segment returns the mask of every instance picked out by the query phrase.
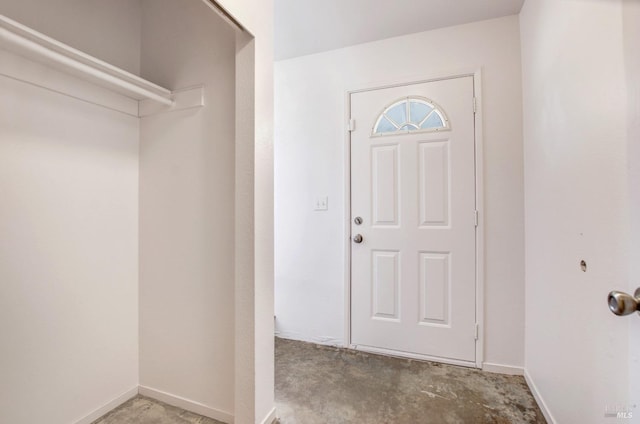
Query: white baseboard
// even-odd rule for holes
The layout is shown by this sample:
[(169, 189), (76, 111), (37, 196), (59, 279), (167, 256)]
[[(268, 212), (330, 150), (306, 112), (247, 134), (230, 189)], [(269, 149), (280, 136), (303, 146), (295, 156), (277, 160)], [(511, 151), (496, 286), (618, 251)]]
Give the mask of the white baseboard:
[(533, 380), (525, 368), (524, 373), (525, 380), (527, 384), (543, 414), (548, 424), (556, 424), (557, 421), (555, 420), (545, 402), (535, 384)]
[(501, 374), (512, 375), (516, 375), (520, 376), (524, 375), (524, 368), (522, 367), (498, 364), (493, 363), (483, 362), (482, 366), (482, 370), (488, 372)]
[(178, 407), (188, 411), (214, 419), (229, 424), (233, 424), (234, 420), (233, 414), (213, 408), (197, 402), (193, 401), (155, 389), (143, 386), (139, 386), (139, 394), (145, 396), (161, 401), (170, 405)]
[(261, 422), (261, 424), (272, 424), (276, 422), (277, 417), (276, 413), (276, 409), (274, 406), (272, 409), (267, 415)]
[(299, 341), (328, 346), (335, 347), (345, 347), (343, 339), (337, 339), (329, 337), (308, 337), (297, 333), (293, 333), (277, 331), (275, 333), (275, 337), (283, 339)]
[(136, 386), (110, 401), (101, 407), (95, 410), (86, 416), (79, 420), (74, 423), (76, 424), (90, 424), (94, 421), (116, 408), (137, 395), (138, 393), (138, 387)]

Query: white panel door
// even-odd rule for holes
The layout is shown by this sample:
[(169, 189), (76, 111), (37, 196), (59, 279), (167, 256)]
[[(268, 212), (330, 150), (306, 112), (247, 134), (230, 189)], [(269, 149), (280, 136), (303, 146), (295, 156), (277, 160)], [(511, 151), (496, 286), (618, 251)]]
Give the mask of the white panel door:
[(355, 129), (351, 134), (351, 200), (352, 268), (351, 343), (361, 348), (375, 348), (475, 364), (476, 283), (476, 218), (474, 117), (472, 76), (355, 93), (351, 95), (351, 118), (355, 120)]

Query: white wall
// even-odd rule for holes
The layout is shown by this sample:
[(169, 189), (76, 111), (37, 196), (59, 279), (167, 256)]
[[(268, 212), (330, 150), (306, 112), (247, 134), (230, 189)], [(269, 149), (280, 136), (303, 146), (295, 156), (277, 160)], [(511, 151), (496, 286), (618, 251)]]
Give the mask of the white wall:
[[(630, 274), (633, 264), (630, 260), (629, 150), (634, 151), (639, 140), (629, 138), (627, 91), (637, 74), (625, 75), (625, 47), (628, 54), (639, 49), (637, 34), (630, 30), (625, 38), (621, 1), (583, 1), (527, 0), (521, 14), (524, 122), (526, 239), (526, 368), (530, 379), (554, 420), (559, 423), (602, 423), (606, 406), (637, 404), (638, 398), (631, 398), (629, 393), (628, 340), (637, 338), (637, 332), (629, 334), (629, 321), (638, 317), (619, 318), (611, 314), (606, 307), (606, 297), (609, 290), (636, 287), (638, 279)], [(578, 264), (584, 258), (589, 270), (583, 274)]]
[(231, 27), (200, 1), (142, 0), (142, 76), (173, 90), (204, 84), (206, 107), (157, 115), (141, 119), (140, 178), (140, 385), (186, 399), (213, 409), (210, 414), (225, 419), (233, 415), (234, 403), (234, 130), (235, 34)]
[[(138, 381), (138, 243), (138, 119), (0, 76), (0, 255), (0, 415), (0, 422), (19, 424), (76, 422), (116, 398), (136, 388)], [(50, 14), (44, 28), (39, 27), (39, 21), (28, 22), (39, 30), (56, 29), (62, 33), (79, 22), (101, 28), (102, 36), (119, 45), (117, 55), (110, 58), (124, 63), (137, 54), (139, 43), (137, 16), (139, 12), (137, 2), (104, 2), (99, 8), (104, 14), (100, 16), (83, 8), (70, 8), (70, 2), (37, 3), (45, 9), (59, 7), (67, 12)], [(3, 1), (0, 12), (23, 22), (35, 8), (35, 2)], [(80, 32), (73, 34), (69, 42), (87, 43), (101, 50)], [(132, 17), (117, 24), (109, 19), (120, 14)], [(133, 38), (122, 44), (121, 34), (129, 34)], [(12, 60), (3, 55), (0, 61)]]
[(273, 0), (220, 0), (219, 3), (247, 29), (247, 33), (238, 36), (236, 50), (236, 112), (236, 253), (236, 281), (235, 300), (236, 306), (235, 423), (268, 423), (274, 415), (274, 382), (273, 265), (274, 243), (273, 172)]
[[(348, 233), (345, 227), (345, 91), (371, 83), (385, 82), (482, 69), (483, 85), (485, 210), (484, 221), (486, 232), (485, 259), (485, 362), (513, 366), (523, 366), (524, 284), (521, 97), (519, 29), (517, 16), (492, 20), (389, 39), (276, 63), (275, 135), (276, 271), (276, 329), (281, 336), (334, 344), (344, 344), (345, 238)], [(329, 196), (329, 211), (313, 212), (313, 198), (325, 195)]]

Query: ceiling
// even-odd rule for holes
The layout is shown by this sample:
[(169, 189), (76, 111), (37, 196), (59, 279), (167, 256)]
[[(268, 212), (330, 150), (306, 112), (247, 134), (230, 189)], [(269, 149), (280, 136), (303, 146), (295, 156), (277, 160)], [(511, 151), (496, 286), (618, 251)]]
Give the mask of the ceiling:
[(524, 0), (275, 0), (275, 59), (280, 60), (320, 52), (401, 35), (515, 14), (519, 13)]

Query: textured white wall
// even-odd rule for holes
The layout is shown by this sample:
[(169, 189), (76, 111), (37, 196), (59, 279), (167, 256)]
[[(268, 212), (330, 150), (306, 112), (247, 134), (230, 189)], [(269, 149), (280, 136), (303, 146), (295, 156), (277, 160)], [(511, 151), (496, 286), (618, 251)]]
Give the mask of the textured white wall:
[(143, 0), (141, 76), (174, 90), (204, 84), (206, 107), (157, 115), (141, 119), (140, 172), (140, 384), (146, 387), (190, 400), (230, 415), (234, 408), (234, 131), (235, 36), (231, 27), (200, 1)]
[[(345, 91), (371, 83), (375, 83), (479, 69), (483, 71), (482, 104), (484, 121), (485, 269), (485, 362), (519, 367), (523, 365), (524, 291), (523, 188), (520, 59), (518, 17), (513, 16), (389, 39), (276, 63), (275, 171), (276, 231), (276, 331), (285, 337), (339, 344), (344, 342), (345, 240), (347, 233), (345, 227)], [(329, 196), (329, 211), (313, 212), (314, 196)]]
[[(136, 387), (138, 383), (138, 119), (0, 76), (0, 267), (0, 332), (2, 339), (0, 350), (0, 422), (19, 424), (42, 422), (73, 423)], [(94, 24), (117, 49), (109, 59), (126, 64), (139, 53), (139, 10), (137, 2), (103, 2), (98, 13), (83, 7), (73, 8), (71, 0), (36, 4), (51, 12), (57, 7), (66, 13), (48, 13), (46, 22), (28, 21), (40, 31), (66, 33), (71, 44), (91, 45), (97, 51), (103, 48), (80, 31), (72, 34), (67, 28)], [(0, 12), (23, 22), (36, 13), (35, 2), (3, 1)], [(115, 16), (128, 16), (124, 21), (110, 21)], [(121, 34), (129, 34), (132, 38), (122, 42)]]
[[(638, 280), (630, 272), (634, 267), (630, 254), (637, 256), (640, 252), (630, 252), (630, 183), (637, 185), (629, 171), (629, 165), (637, 172), (637, 139), (630, 138), (628, 113), (633, 111), (628, 102), (627, 90), (634, 87), (637, 102), (637, 65), (628, 76), (624, 64), (638, 52), (637, 19), (623, 22), (623, 5), (621, 1), (581, 1), (527, 0), (521, 14), (525, 166), (526, 260), (526, 370), (553, 418), (559, 423), (602, 423), (606, 406), (638, 404), (638, 394), (630, 396), (629, 339), (637, 339), (637, 332), (629, 334), (629, 321), (638, 317), (619, 318), (607, 311), (606, 296), (611, 289), (634, 290)], [(584, 258), (589, 270), (583, 274), (578, 264)], [(632, 413), (639, 419), (637, 409)]]

